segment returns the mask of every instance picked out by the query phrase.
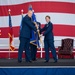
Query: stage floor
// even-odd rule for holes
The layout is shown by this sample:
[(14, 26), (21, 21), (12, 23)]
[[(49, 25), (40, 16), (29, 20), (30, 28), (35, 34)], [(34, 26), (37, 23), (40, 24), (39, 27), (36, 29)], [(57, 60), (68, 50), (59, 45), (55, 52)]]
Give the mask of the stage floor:
[(45, 60), (43, 59), (37, 59), (37, 61), (35, 61), (32, 63), (26, 63), (24, 59), (23, 59), (22, 63), (18, 63), (17, 59), (0, 59), (0, 67), (14, 67), (12, 66), (17, 67), (27, 67), (31, 66), (32, 67), (37, 66), (35, 67), (41, 66), (41, 67), (46, 66), (50, 67), (48, 66), (73, 66), (71, 67), (75, 66), (75, 59), (58, 59), (58, 62), (56, 63), (52, 63), (55, 61), (53, 59), (49, 59), (51, 60), (47, 63), (44, 63)]

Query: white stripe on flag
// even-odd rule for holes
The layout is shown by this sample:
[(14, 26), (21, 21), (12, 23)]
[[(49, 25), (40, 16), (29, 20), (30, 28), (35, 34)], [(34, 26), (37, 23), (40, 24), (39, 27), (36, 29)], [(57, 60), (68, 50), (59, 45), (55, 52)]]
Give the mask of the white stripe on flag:
[[(54, 43), (56, 48), (59, 46), (61, 46), (61, 40), (67, 38), (71, 38), (75, 40), (75, 38), (75, 37), (67, 37), (61, 36), (63, 37), (59, 36), (54, 36)], [(0, 38), (0, 49), (8, 49), (9, 47), (9, 38)], [(19, 46), (19, 38), (17, 37), (15, 38), (14, 39), (14, 44), (15, 48), (18, 48)], [(75, 41), (74, 42), (74, 49), (75, 47)], [(42, 36), (42, 41), (44, 39)]]
[[(35, 13), (36, 17), (39, 22), (41, 22), (41, 24), (45, 24), (46, 22), (45, 21), (45, 17), (46, 15), (50, 15), (51, 16), (51, 20), (53, 24), (59, 24), (70, 25), (74, 25), (75, 27), (75, 14), (71, 14), (61, 13), (48, 13), (42, 12), (44, 13), (39, 12), (41, 13)], [(21, 20), (21, 15), (16, 15), (18, 16), (11, 16), (12, 22), (12, 26), (20, 26)], [(5, 17), (0, 16), (0, 27), (9, 27), (8, 22), (8, 16), (3, 16)], [(25, 14), (24, 13), (24, 15), (25, 15)]]
[(13, 0), (0, 0), (0, 6), (5, 5), (16, 5), (29, 2), (42, 1), (50, 1), (53, 2), (51, 1), (56, 2), (66, 2), (75, 3), (75, 0), (15, 0), (17, 1)]

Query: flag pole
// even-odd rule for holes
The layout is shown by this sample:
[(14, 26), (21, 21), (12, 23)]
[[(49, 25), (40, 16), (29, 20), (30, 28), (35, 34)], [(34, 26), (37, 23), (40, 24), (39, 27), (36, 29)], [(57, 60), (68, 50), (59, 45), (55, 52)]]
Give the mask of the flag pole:
[[(9, 55), (8, 59), (10, 59), (10, 37), (9, 40)], [(8, 11), (10, 16), (10, 12), (11, 10), (9, 9)], [(9, 36), (9, 33), (8, 34)]]
[(42, 59), (42, 53), (43, 49), (42, 51), (43, 46), (43, 42), (40, 36), (40, 32), (38, 30), (39, 39), (40, 37), (41, 49), (41, 56), (40, 56)]
[[(21, 12), (21, 16), (23, 20), (23, 14), (24, 10), (22, 8)], [(22, 25), (22, 19), (21, 22), (20, 29), (21, 31)]]

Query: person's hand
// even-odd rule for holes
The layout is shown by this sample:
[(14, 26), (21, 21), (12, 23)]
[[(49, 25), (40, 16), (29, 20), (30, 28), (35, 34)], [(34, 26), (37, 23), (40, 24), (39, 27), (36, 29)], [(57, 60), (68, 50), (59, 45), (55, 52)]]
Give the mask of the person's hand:
[(42, 34), (40, 35), (38, 36), (41, 37), (44, 35)]
[(37, 29), (37, 33), (38, 32), (41, 30)]
[(38, 29), (39, 28), (36, 22), (34, 22), (36, 28)]
[(34, 22), (35, 25), (38, 23)]
[(37, 29), (38, 31), (38, 27), (39, 28), (37, 24), (35, 24), (35, 26)]

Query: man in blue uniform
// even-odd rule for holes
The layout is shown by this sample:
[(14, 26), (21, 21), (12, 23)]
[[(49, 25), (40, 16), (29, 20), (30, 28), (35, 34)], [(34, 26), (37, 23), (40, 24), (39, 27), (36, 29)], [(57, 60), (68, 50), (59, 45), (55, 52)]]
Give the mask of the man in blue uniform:
[(35, 26), (36, 26), (32, 21), (31, 19), (32, 15), (33, 12), (30, 10), (29, 10), (27, 15), (23, 18), (22, 23), (22, 27), (20, 31), (20, 37), (19, 35), (20, 41), (20, 43), (18, 53), (18, 62), (21, 63), (22, 61), (22, 56), (23, 50), (25, 50), (26, 60), (26, 62), (30, 62), (31, 64), (31, 55), (30, 57), (31, 54), (29, 49), (30, 41), (31, 36), (32, 38), (31, 34), (32, 36), (31, 32), (33, 29), (36, 33), (37, 31), (37, 30)]
[(46, 16), (45, 18), (47, 23), (44, 27), (45, 28), (42, 28), (40, 32), (43, 32), (44, 31), (43, 35), (45, 36), (44, 41), (45, 53), (45, 61), (46, 59), (45, 63), (48, 62), (49, 62), (49, 47), (51, 51), (54, 59), (55, 61), (53, 62), (57, 62), (57, 58), (56, 51), (54, 45), (54, 38), (52, 30), (53, 30), (53, 25), (50, 21), (50, 16)]

